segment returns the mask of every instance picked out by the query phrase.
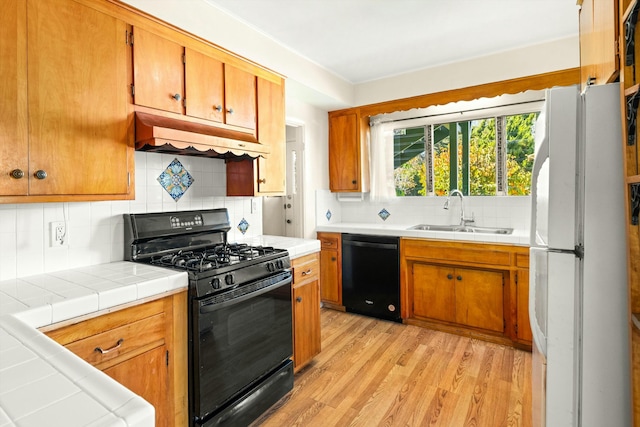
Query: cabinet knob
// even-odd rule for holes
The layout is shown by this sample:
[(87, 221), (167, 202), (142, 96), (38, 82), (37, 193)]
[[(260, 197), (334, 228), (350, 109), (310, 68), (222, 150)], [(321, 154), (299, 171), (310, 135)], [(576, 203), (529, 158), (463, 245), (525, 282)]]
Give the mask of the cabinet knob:
[(233, 114), (234, 112), (233, 108), (229, 108), (228, 110), (227, 108), (227, 113), (229, 114)]
[(302, 297), (300, 296), (299, 295), (296, 299), (296, 300), (298, 303), (302, 302)]
[(15, 169), (11, 171), (10, 176), (16, 179), (20, 179), (24, 177), (24, 172), (20, 169)]
[(258, 179), (258, 183), (262, 183), (262, 184), (266, 183), (266, 178), (262, 178), (264, 179)]
[(462, 276), (458, 275), (456, 279), (459, 281), (463, 280), (462, 279)]
[(447, 279), (451, 280), (453, 277), (453, 275), (452, 274), (448, 274), (447, 277)]
[(219, 112), (223, 111), (222, 110), (222, 106), (220, 105), (216, 105), (218, 106), (214, 106), (214, 110), (218, 111)]
[(181, 97), (181, 95), (177, 93), (173, 95), (172, 98), (176, 100), (176, 101), (180, 101)]
[(352, 180), (352, 184), (357, 184), (357, 180)]
[(47, 177), (47, 173), (43, 170), (39, 170), (34, 173), (35, 178), (42, 180), (46, 178)]
[(336, 261), (336, 257), (331, 257), (331, 261)]

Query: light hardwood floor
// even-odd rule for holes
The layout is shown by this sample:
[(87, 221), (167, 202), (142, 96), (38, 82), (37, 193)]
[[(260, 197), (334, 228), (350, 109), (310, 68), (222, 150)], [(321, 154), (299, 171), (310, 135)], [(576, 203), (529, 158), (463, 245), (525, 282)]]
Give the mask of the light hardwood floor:
[(476, 427), (531, 426), (531, 354), (517, 349), (413, 326), (399, 324), (322, 308), (322, 351), (310, 365), (296, 374), (292, 392), (276, 404), (251, 426), (257, 427), (308, 426), (472, 426)]

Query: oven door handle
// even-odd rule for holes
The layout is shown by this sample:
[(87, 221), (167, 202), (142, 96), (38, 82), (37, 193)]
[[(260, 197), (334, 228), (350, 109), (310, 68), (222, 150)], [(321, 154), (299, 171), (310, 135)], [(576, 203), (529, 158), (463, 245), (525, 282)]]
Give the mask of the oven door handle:
[(201, 301), (199, 309), (200, 314), (208, 313), (243, 302), (248, 299), (268, 292), (285, 285), (290, 285), (292, 282), (292, 276), (288, 276), (287, 278), (266, 287), (226, 301), (218, 303), (209, 303), (205, 300)]

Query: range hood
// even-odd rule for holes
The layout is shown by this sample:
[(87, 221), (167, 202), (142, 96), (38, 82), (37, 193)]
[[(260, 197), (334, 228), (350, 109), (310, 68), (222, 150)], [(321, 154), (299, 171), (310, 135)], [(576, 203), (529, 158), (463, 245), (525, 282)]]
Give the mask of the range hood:
[(237, 130), (225, 125), (218, 126), (206, 124), (199, 121), (184, 120), (141, 111), (135, 111), (135, 150), (194, 156), (230, 159), (237, 159), (265, 157), (270, 153), (269, 147), (259, 143), (255, 136), (255, 132)]

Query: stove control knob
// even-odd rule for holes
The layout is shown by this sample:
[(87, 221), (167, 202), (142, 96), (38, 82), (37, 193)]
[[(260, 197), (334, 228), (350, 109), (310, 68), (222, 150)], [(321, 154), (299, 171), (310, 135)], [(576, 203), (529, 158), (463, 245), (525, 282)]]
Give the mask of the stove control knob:
[(266, 265), (268, 271), (271, 272), (275, 271), (275, 267), (273, 263), (271, 262), (267, 262)]
[(284, 264), (282, 260), (277, 260), (276, 262), (276, 266), (278, 269), (282, 269), (284, 268)]
[(215, 289), (220, 289), (221, 287), (220, 279), (216, 277), (212, 280), (211, 284), (214, 290)]
[(228, 285), (233, 285), (235, 283), (234, 276), (231, 274), (227, 274), (225, 277), (225, 283)]

